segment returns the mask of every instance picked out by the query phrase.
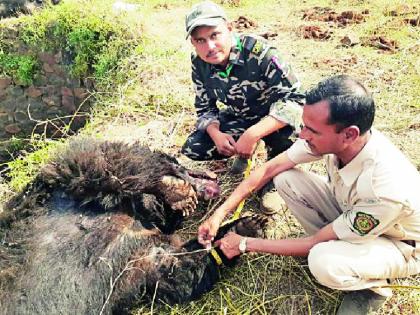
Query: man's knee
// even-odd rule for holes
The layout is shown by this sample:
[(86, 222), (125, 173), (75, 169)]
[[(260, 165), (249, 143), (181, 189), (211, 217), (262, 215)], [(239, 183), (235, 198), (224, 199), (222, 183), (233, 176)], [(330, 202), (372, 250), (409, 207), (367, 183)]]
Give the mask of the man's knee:
[(308, 257), (308, 262), (309, 268), (312, 274), (317, 280), (321, 284), (328, 287), (336, 289), (344, 288), (347, 282), (354, 280), (354, 278), (348, 271), (347, 263), (344, 257), (338, 255), (332, 250), (331, 246), (335, 241), (330, 241), (316, 244), (310, 251)]
[(199, 161), (212, 159), (213, 152), (215, 148), (213, 143), (211, 139), (206, 133), (199, 131), (195, 131), (189, 136), (183, 145), (181, 149), (181, 153), (191, 159)]
[(273, 182), (276, 188), (280, 195), (282, 195), (286, 192), (288, 194), (290, 194), (290, 190), (294, 190), (293, 187), (295, 186), (295, 182), (300, 180), (299, 179), (301, 178), (302, 172), (301, 170), (293, 168), (293, 169), (288, 170), (281, 173), (277, 175), (273, 178)]
[(182, 146), (181, 151), (181, 153), (189, 158), (193, 160), (200, 161), (207, 160), (209, 159), (204, 153), (203, 155), (203, 150), (200, 150), (200, 145), (199, 143), (193, 144), (195, 143), (188, 143), (188, 141)]

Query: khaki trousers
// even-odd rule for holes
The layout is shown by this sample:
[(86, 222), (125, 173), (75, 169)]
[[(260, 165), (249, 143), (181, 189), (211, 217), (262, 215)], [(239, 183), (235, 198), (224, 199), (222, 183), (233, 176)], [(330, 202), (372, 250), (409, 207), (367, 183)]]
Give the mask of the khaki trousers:
[[(331, 288), (341, 290), (353, 290), (370, 289), (380, 294), (388, 296), (392, 294), (392, 290), (380, 287), (388, 285), (388, 279), (404, 277), (420, 273), (420, 259), (412, 257), (407, 261), (403, 255), (393, 242), (384, 237), (379, 237), (374, 240), (356, 244), (341, 240), (330, 241), (317, 244), (311, 249), (308, 258), (308, 263), (311, 272), (320, 283)], [(308, 173), (295, 168), (277, 175), (273, 180), (277, 190), (286, 203), (293, 214), (299, 221), (309, 235), (316, 233), (319, 229), (335, 220), (342, 212), (325, 179), (313, 173)]]

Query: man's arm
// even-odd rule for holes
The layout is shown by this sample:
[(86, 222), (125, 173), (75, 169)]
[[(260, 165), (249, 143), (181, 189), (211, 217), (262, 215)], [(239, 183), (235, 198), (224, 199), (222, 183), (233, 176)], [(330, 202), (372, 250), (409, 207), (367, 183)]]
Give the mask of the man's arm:
[(249, 177), (242, 181), (241, 183), (221, 206), (215, 211), (213, 215), (200, 226), (198, 232), (198, 239), (201, 244), (208, 246), (211, 242), (216, 234), (218, 229), (224, 218), (235, 210), (239, 203), (253, 192), (261, 188), (276, 175), (295, 166), (296, 164), (290, 160), (285, 152), (267, 162), (259, 168), (252, 172)]
[[(321, 229), (314, 235), (302, 238), (294, 239), (287, 239), (273, 240), (253, 238), (247, 238), (247, 252), (267, 253), (285, 256), (307, 256), (312, 247), (319, 243), (338, 239), (332, 227), (332, 222)], [(242, 237), (235, 233), (229, 233), (222, 239), (216, 242), (215, 245), (220, 247), (224, 254), (230, 259), (240, 254), (239, 247), (239, 243)]]
[(263, 78), (267, 86), (259, 98), (261, 107), (270, 107), (270, 113), (255, 125), (247, 129), (243, 135), (239, 138), (235, 147), (238, 155), (245, 157), (249, 157), (253, 152), (258, 141), (265, 136), (270, 134), (288, 125), (292, 126), (296, 132), (300, 131), (302, 108), (299, 104), (303, 104), (304, 97), (303, 94), (298, 92), (300, 84), (291, 67), (288, 63), (281, 59), (279, 52), (275, 48), (271, 48), (266, 51), (265, 56), (255, 56), (260, 59), (259, 65), (263, 74)]
[(338, 238), (333, 229), (331, 223), (321, 229), (315, 234), (307, 237), (294, 239), (269, 240), (265, 239), (248, 239), (247, 244), (247, 248), (249, 252), (269, 253), (286, 256), (307, 256), (309, 252), (312, 247), (319, 243), (324, 242), (331, 240), (337, 240)]
[(240, 157), (249, 158), (252, 154), (258, 141), (264, 137), (286, 126), (287, 124), (275, 118), (270, 116), (266, 116), (256, 124), (247, 129), (244, 133), (238, 140), (235, 146), (236, 152)]

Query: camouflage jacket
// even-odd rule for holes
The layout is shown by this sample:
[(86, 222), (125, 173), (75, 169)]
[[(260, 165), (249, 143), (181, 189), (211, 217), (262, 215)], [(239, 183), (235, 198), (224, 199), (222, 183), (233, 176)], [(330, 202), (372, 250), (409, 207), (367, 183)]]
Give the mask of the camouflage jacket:
[(196, 94), (195, 103), (198, 119), (196, 126), (198, 130), (205, 130), (209, 124), (218, 120), (219, 109), (216, 104), (218, 100), (227, 106), (229, 111), (241, 118), (248, 120), (260, 119), (268, 114), (281, 121), (290, 125), (298, 132), (300, 131), (301, 119), (303, 96), (298, 90), (300, 85), (289, 64), (284, 61), (276, 49), (268, 44), (263, 38), (247, 35), (235, 36), (237, 42), (232, 47), (227, 70), (221, 71), (214, 65), (205, 62), (193, 53), (192, 58), (192, 78)]

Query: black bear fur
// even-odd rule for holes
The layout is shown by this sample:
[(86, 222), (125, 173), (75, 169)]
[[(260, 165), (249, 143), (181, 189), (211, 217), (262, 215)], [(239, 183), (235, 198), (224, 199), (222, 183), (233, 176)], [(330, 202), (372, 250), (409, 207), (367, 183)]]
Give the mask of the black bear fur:
[[(39, 175), (27, 189), (8, 203), (0, 218), (0, 314), (124, 314), (140, 303), (150, 302), (174, 304), (193, 300), (210, 290), (219, 278), (219, 267), (212, 256), (194, 240), (183, 243), (174, 232), (182, 220), (182, 208), (172, 209), (173, 204), (179, 205), (182, 197), (190, 201), (182, 205), (194, 207), (194, 193), (200, 194), (197, 190), (210, 187), (210, 196), (216, 190), (214, 182), (201, 173), (187, 170), (166, 154), (151, 151), (143, 146), (118, 142), (104, 142), (87, 139), (72, 143), (69, 149), (44, 167)], [(220, 229), (217, 239), (230, 230), (250, 236), (261, 236), (262, 230), (267, 221), (265, 217), (253, 216), (243, 218)], [(165, 175), (175, 179), (176, 188), (161, 184)], [(225, 264), (230, 265), (234, 262), (229, 261), (218, 251)]]

